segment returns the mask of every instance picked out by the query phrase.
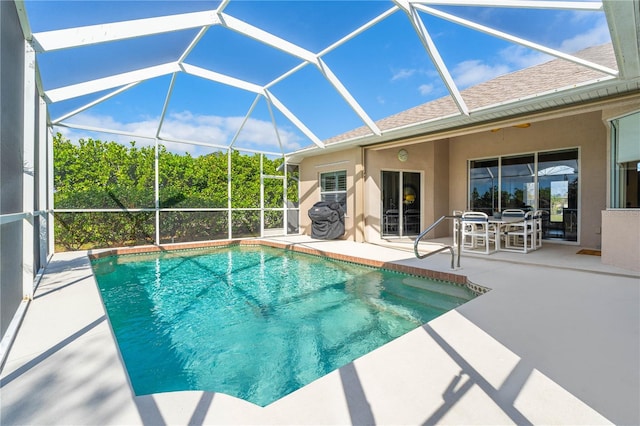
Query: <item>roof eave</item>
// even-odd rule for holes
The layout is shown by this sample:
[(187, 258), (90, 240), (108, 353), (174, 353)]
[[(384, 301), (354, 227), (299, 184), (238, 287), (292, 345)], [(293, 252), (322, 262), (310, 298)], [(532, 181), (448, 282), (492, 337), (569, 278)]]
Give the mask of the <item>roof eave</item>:
[[(469, 116), (456, 114), (384, 130), (381, 136), (370, 134), (354, 137), (330, 144), (325, 145), (325, 148), (309, 147), (287, 154), (287, 160), (291, 163), (298, 163), (305, 158), (348, 149), (360, 146), (367, 146), (424, 135), (443, 134), (457, 129), (462, 131), (466, 128), (479, 125), (506, 121), (506, 120), (525, 117), (530, 114), (577, 105), (602, 98), (601, 91), (605, 90), (609, 92), (618, 94), (629, 93), (628, 86), (634, 87), (636, 91), (640, 90), (640, 78), (636, 78), (630, 81), (621, 81), (613, 77), (605, 77), (576, 85), (537, 94), (507, 102), (485, 106), (471, 111)], [(581, 102), (576, 102), (571, 98), (580, 97)], [(526, 109), (526, 113), (521, 112)]]

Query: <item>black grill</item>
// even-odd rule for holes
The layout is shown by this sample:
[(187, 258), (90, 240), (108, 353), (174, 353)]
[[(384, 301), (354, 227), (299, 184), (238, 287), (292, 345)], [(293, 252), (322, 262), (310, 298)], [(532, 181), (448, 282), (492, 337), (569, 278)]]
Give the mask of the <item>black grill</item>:
[(326, 202), (322, 201), (317, 203), (307, 212), (312, 222), (312, 238), (329, 240), (336, 239), (344, 235), (345, 231), (344, 220), (344, 212), (340, 204), (336, 202)]

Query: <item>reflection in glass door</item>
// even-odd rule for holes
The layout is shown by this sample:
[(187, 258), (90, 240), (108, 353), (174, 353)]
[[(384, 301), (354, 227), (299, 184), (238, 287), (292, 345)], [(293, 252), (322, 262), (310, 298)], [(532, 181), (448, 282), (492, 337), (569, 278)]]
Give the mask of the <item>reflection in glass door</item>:
[(382, 210), (381, 219), (383, 236), (399, 236), (416, 235), (420, 233), (421, 217), (421, 200), (420, 196), (421, 190), (421, 177), (420, 173), (412, 172), (382, 171)]
[(469, 199), (470, 209), (473, 211), (483, 212), (488, 215), (492, 215), (494, 211), (499, 211), (498, 182), (499, 173), (498, 168), (498, 158), (493, 159), (471, 160), (469, 164), (470, 187)]
[(535, 209), (536, 203), (535, 178), (535, 159), (533, 154), (520, 156), (506, 157), (501, 158), (500, 182), (501, 200), (501, 209), (521, 209), (528, 210)]
[(539, 209), (543, 211), (543, 238), (570, 241), (577, 241), (578, 220), (578, 149), (542, 153), (538, 154), (538, 167)]
[(507, 209), (542, 210), (542, 227), (543, 239), (548, 239), (577, 242), (579, 225), (578, 202), (579, 187), (578, 170), (579, 153), (577, 148), (562, 150), (492, 158), (469, 161), (469, 186), (468, 201), (470, 210), (483, 212), (489, 215)]

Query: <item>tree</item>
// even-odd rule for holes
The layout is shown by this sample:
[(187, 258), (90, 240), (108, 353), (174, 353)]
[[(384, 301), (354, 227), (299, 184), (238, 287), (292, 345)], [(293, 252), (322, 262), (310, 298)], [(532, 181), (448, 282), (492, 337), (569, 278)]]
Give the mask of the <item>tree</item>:
[[(146, 244), (155, 242), (155, 148), (151, 146), (137, 147), (134, 140), (127, 145), (90, 139), (81, 139), (74, 144), (59, 133), (54, 138), (54, 205), (56, 209), (110, 209), (119, 211), (56, 212), (56, 243), (67, 249), (91, 248)], [(158, 195), (160, 211), (160, 242), (194, 241), (227, 238), (229, 218), (227, 209), (230, 201), (233, 211), (231, 216), (233, 236), (257, 236), (260, 224), (260, 199), (260, 154), (244, 155), (236, 151), (231, 151), (231, 199), (228, 194), (228, 152), (218, 151), (202, 155), (170, 152), (164, 145), (158, 145)], [(265, 207), (282, 208), (284, 192), (282, 179), (265, 179)], [(265, 155), (262, 160), (265, 174), (275, 176), (284, 175), (281, 166), (284, 158), (269, 159)], [(265, 214), (266, 227), (283, 227), (281, 212), (272, 211)], [(297, 202), (297, 179), (288, 179), (288, 193), (291, 201)], [(171, 209), (204, 209), (222, 209), (218, 211), (192, 211)], [(149, 209), (149, 211), (128, 211), (132, 209)]]

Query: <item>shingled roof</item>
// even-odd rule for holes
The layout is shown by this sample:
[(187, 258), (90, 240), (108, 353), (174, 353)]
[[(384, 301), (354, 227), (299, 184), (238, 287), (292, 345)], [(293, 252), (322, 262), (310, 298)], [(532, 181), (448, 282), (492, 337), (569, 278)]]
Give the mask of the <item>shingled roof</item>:
[[(556, 59), (541, 64), (505, 75), (463, 90), (461, 93), (470, 110), (471, 117), (496, 105), (512, 104), (522, 100), (559, 92), (602, 80), (610, 79), (611, 77), (599, 71), (562, 59)], [(375, 122), (383, 133), (399, 129), (460, 115), (459, 111), (450, 95), (412, 108)], [(575, 54), (578, 57), (613, 69), (617, 68), (613, 47), (610, 43), (589, 48)], [(363, 126), (323, 141), (328, 145), (373, 135), (368, 127)]]

